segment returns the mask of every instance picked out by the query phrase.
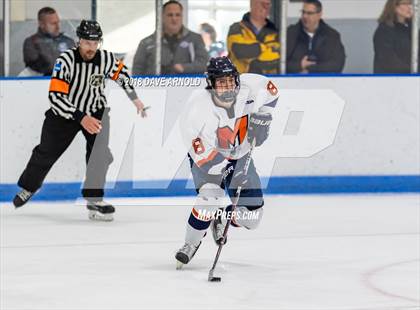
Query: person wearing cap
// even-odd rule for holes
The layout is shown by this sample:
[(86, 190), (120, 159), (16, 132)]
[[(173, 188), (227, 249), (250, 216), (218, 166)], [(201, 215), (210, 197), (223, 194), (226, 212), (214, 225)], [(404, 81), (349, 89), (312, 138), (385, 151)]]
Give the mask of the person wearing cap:
[(117, 82), (124, 90), (141, 116), (146, 117), (144, 105), (129, 82), (130, 78), (127, 67), (110, 52), (100, 49), (102, 38), (102, 31), (98, 22), (83, 20), (77, 28), (77, 35), (79, 39), (77, 47), (66, 51), (59, 56), (55, 63), (49, 88), (49, 96), (50, 107), (45, 114), (45, 118), (42, 130), (40, 144), (36, 146), (26, 167), (19, 179), (18, 184), (22, 189), (15, 197), (13, 202), (16, 207), (21, 207), (39, 190), (46, 176), (54, 164), (71, 143), (80, 130), (86, 139), (86, 176), (81, 195), (86, 199), (90, 219), (109, 221), (113, 219), (114, 207), (103, 200), (106, 175), (109, 166), (112, 161), (112, 156), (108, 146), (109, 136), (109, 112), (105, 95), (105, 79), (111, 79)]

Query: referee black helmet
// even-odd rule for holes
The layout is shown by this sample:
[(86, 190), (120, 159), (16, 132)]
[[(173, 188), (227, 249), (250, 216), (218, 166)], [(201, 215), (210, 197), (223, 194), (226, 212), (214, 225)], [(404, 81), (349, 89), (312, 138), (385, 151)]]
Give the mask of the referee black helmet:
[(89, 20), (82, 20), (79, 26), (77, 27), (76, 32), (77, 36), (81, 39), (97, 41), (101, 41), (103, 33), (99, 24), (97, 21)]

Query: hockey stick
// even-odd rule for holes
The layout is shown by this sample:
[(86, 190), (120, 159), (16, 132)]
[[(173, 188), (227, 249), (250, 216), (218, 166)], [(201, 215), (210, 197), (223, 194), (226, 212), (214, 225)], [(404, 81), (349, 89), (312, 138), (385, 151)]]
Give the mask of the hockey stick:
[[(208, 277), (208, 281), (213, 282), (219, 282), (221, 281), (221, 277), (216, 277), (213, 275), (222, 249), (225, 243), (229, 227), (231, 223), (232, 219), (232, 217), (236, 208), (239, 200), (242, 188), (242, 184), (241, 186), (238, 186), (236, 193), (234, 202), (232, 205), (231, 214), (232, 216), (230, 216), (224, 229), (222, 240), (219, 245), (214, 261), (212, 267), (209, 272)], [(250, 164), (252, 159), (252, 155), (255, 144), (255, 138), (252, 142), (250, 151), (249, 151), (244, 167), (244, 172), (245, 176), (247, 175)]]

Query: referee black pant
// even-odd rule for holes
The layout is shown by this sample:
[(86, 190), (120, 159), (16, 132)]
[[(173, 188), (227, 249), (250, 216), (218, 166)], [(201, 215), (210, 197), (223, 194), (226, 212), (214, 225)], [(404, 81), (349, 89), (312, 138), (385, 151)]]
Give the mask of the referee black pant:
[(82, 196), (89, 200), (96, 200), (101, 199), (104, 195), (104, 186), (106, 179), (107, 170), (113, 159), (108, 145), (109, 141), (109, 108), (95, 112), (92, 116), (102, 121), (102, 130), (98, 135), (94, 134), (89, 134), (76, 120), (68, 120), (60, 116), (54, 114), (50, 108), (46, 113), (41, 135), (41, 141), (39, 145), (34, 148), (30, 159), (18, 182), (20, 187), (32, 192), (37, 191), (41, 186), (46, 176), (54, 164), (69, 146), (80, 130), (86, 139), (86, 176), (82, 191)]

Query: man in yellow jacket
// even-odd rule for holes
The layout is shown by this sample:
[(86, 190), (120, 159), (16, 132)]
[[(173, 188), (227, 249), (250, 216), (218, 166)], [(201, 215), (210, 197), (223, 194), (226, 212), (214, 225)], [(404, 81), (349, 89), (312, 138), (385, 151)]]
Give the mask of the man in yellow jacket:
[(271, 7), (271, 0), (251, 0), (250, 11), (244, 15), (242, 21), (232, 24), (230, 27), (227, 40), (228, 46), (229, 57), (235, 65), (240, 73), (276, 74), (279, 73), (280, 47), (277, 27), (268, 18)]

